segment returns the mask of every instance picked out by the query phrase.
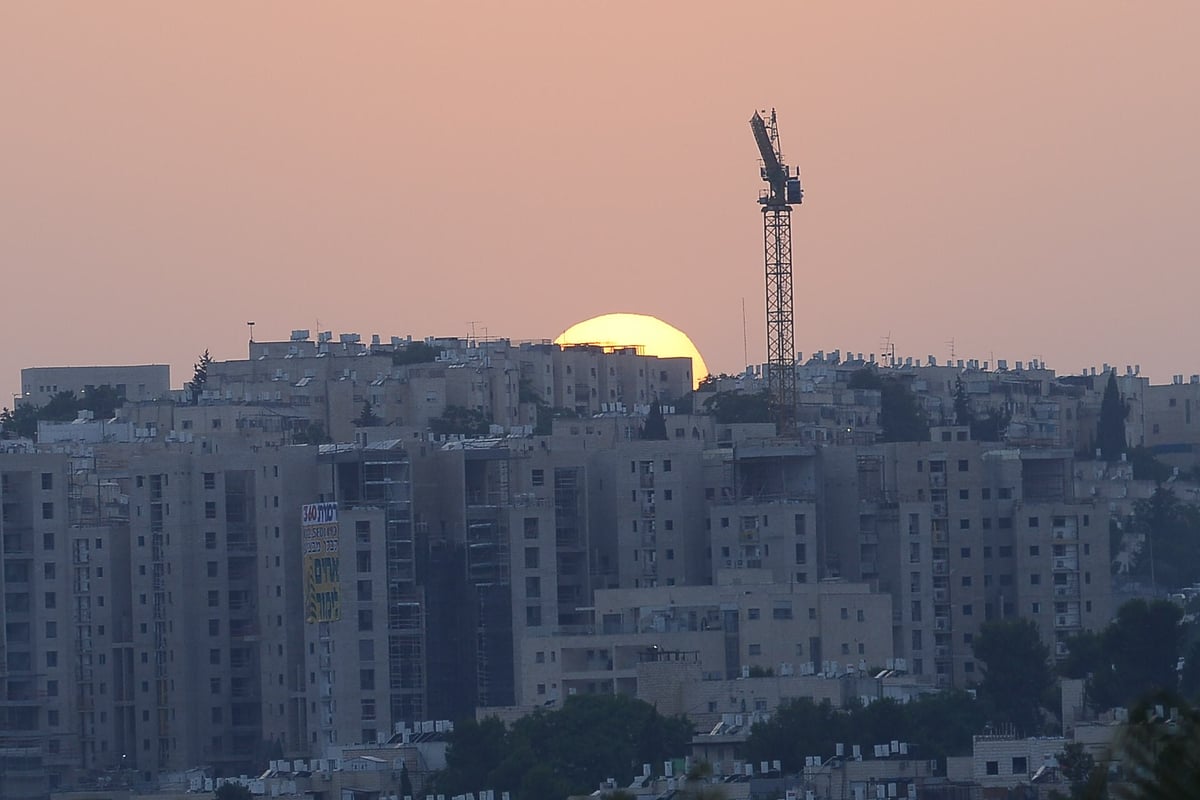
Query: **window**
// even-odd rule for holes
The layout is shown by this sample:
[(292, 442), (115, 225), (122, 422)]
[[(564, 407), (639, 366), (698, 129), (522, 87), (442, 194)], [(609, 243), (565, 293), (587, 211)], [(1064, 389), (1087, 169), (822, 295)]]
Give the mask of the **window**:
[(375, 657), (375, 643), (373, 639), (364, 639), (359, 641), (359, 659), (361, 663), (369, 663), (374, 661)]
[(962, 558), (966, 559), (971, 557), (971, 551), (970, 547), (964, 547), (960, 549), (960, 554)]
[(541, 594), (539, 577), (527, 577), (525, 580), (525, 594), (527, 598), (534, 599), (540, 598)]
[[(365, 721), (372, 721), (376, 719), (376, 704), (374, 698), (362, 698), (361, 703), (361, 718)], [(374, 741), (374, 737), (367, 737), (368, 731), (364, 731), (364, 736), (363, 741), (366, 742)]]
[(1028, 520), (1028, 527), (1033, 528), (1039, 527), (1039, 517), (1035, 516), (1031, 516)]
[(218, 678), (210, 678), (210, 694), (217, 695), (221, 694), (221, 678), (217, 677)]
[(53, 487), (53, 474), (51, 473), (45, 472), (40, 475), (42, 490), (51, 491)]
[(663, 497), (664, 501), (671, 501), (673, 498), (673, 491), (670, 489), (664, 489), (663, 492)]
[(542, 610), (540, 605), (532, 605), (526, 607), (526, 623), (527, 627), (540, 627), (542, 624)]
[(975, 665), (973, 661), (965, 661), (963, 667), (965, 673), (973, 673), (975, 670)]
[(1013, 491), (1011, 487), (1003, 487), (998, 489), (998, 495), (999, 499), (1004, 500), (1012, 499), (1012, 491)]
[(42, 520), (50, 520), (54, 518), (54, 506), (53, 502), (42, 502)]
[(55, 537), (53, 532), (43, 533), (43, 549), (49, 551), (54, 549), (55, 545)]
[(360, 573), (371, 572), (371, 553), (368, 551), (356, 551), (356, 561), (357, 571)]
[(45, 579), (50, 580), (54, 580), (56, 577), (56, 565), (52, 562), (48, 562), (44, 564), (43, 570)]
[(218, 562), (214, 561), (208, 561), (206, 567), (207, 565), (207, 577), (214, 578), (218, 576)]
[(219, 592), (216, 590), (209, 590), (207, 593), (207, 602), (209, 608), (219, 607)]
[(985, 530), (990, 530), (992, 527), (992, 519), (989, 517), (984, 517), (982, 520), (982, 528)]
[(1013, 550), (1012, 546), (1008, 545), (1001, 545), (998, 550), (998, 554), (1000, 558), (1011, 558), (1013, 554)]
[(209, 654), (209, 661), (210, 665), (219, 665), (221, 662), (221, 651), (218, 649), (210, 649)]
[(969, 500), (969, 489), (960, 489), (958, 492), (958, 496), (960, 500)]
[(796, 536), (806, 536), (806, 514), (796, 514), (794, 520), (794, 531)]
[(1027, 773), (1027, 758), (1023, 756), (1014, 756), (1012, 759), (1012, 771), (1014, 775)]
[(970, 522), (969, 518), (960, 518), (959, 522), (959, 526), (960, 530), (968, 530), (970, 527)]
[(961, 581), (961, 585), (964, 587), (970, 587), (972, 584), (972, 576), (966, 575), (967, 576), (962, 576)]
[(205, 511), (205, 519), (217, 519), (216, 501), (206, 501), (204, 505)]
[(857, 622), (865, 622), (865, 611), (862, 609), (858, 609), (856, 612), (856, 618)]
[(203, 472), (203, 486), (205, 490), (215, 490), (215, 473), (211, 472)]
[(45, 654), (45, 660), (47, 668), (53, 668), (58, 666), (58, 653), (54, 650), (48, 650)]
[(217, 536), (215, 532), (209, 531), (204, 533), (205, 549), (216, 549), (217, 545)]
[(526, 569), (538, 569), (540, 560), (540, 550), (536, 547), (526, 547), (524, 551), (524, 563)]
[(962, 616), (973, 616), (973, 604), (964, 604), (962, 607)]
[(1033, 602), (1031, 605), (1031, 613), (1036, 614), (1040, 614), (1040, 602)]
[(1029, 556), (1038, 556), (1040, 553), (1040, 547), (1037, 545), (1029, 545)]
[(673, 519), (666, 519), (664, 526), (665, 530), (673, 530)]
[(545, 469), (533, 469), (531, 473), (531, 482), (532, 486), (544, 486), (545, 482)]
[(1030, 585), (1040, 585), (1040, 573), (1030, 573)]
[(991, 500), (991, 490), (988, 486), (981, 489), (981, 498), (984, 500)]
[(753, 643), (748, 645), (748, 654), (751, 656), (757, 656), (761, 655), (761, 644)]
[(357, 611), (358, 623), (358, 630), (361, 632), (369, 632), (373, 630), (373, 610), (369, 609), (361, 609)]
[(663, 461), (663, 472), (672, 472), (672, 461), (668, 459)]
[(375, 669), (360, 669), (360, 690), (367, 691), (373, 691), (375, 688)]
[(912, 542), (910, 545), (910, 550), (909, 557), (910, 563), (916, 563), (920, 561), (920, 542)]
[(215, 636), (219, 635), (220, 627), (220, 619), (210, 619), (208, 622), (208, 631), (210, 636)]
[(965, 472), (969, 471), (969, 460), (965, 459), (959, 459), (957, 462), (957, 470), (960, 472)]
[(985, 771), (987, 775), (999, 775), (998, 766), (998, 761), (990, 760), (985, 763)]

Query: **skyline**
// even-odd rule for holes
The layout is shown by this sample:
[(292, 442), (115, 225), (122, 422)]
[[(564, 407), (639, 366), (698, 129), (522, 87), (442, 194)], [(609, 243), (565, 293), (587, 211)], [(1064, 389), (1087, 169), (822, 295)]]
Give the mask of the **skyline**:
[(15, 387), (22, 366), (167, 362), (180, 386), (205, 348), (218, 360), (244, 358), (249, 319), (259, 340), (283, 340), (294, 327), (384, 335), (493, 336), (545, 340), (596, 314), (631, 312), (656, 316), (691, 336), (713, 372), (741, 371), (744, 299), (749, 362), (766, 360), (758, 160), (747, 121), (757, 108), (777, 108), (784, 157), (803, 171), (806, 197), (794, 213), (796, 349), (877, 353), (888, 334), (900, 355), (969, 358), (1039, 360), (1067, 375), (1088, 366), (1138, 364), (1157, 384), (1199, 370), (1181, 326), (1200, 280), (1185, 268), (1198, 253), (1187, 215), (1200, 190), (1199, 119), (1193, 107), (1200, 57), (1188, 40), (1200, 10), (1181, 3), (1148, 8), (1077, 3), (980, 9), (939, 2), (916, 8), (779, 7), (750, 13), (715, 6), (575, 9), (542, 4), (474, 7), (470, 15), (429, 4), (328, 9), (277, 4), (183, 8), (136, 4), (100, 8), (6, 7), (0, 37), (0, 97), (8, 113), (0, 135), (0, 248), (6, 279), (0, 386)]

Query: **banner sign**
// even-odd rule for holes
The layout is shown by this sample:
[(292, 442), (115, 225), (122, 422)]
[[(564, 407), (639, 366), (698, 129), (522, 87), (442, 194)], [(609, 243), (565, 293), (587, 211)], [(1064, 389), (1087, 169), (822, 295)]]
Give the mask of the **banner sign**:
[(303, 504), (301, 511), (301, 519), (304, 566), (305, 618), (307, 623), (332, 622), (341, 619), (339, 564), (339, 531), (337, 503)]

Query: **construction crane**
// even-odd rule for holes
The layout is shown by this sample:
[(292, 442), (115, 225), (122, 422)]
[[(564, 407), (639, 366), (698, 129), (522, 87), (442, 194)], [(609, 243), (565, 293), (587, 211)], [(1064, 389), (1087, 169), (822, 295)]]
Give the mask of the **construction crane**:
[(803, 202), (798, 168), (793, 175), (781, 156), (775, 110), (766, 118), (757, 111), (749, 121), (761, 156), (761, 177), (769, 187), (760, 193), (759, 202), (763, 207), (766, 290), (768, 386), (774, 408), (779, 435), (795, 435), (796, 428), (797, 394), (795, 368), (791, 226), (791, 206)]

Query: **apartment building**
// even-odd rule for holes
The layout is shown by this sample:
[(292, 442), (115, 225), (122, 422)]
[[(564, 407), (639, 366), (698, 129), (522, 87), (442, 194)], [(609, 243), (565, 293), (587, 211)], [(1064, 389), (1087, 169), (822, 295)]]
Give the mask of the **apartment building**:
[(21, 402), (43, 405), (60, 392), (71, 392), (80, 397), (90, 389), (98, 387), (112, 387), (118, 396), (132, 402), (150, 401), (168, 396), (170, 389), (170, 370), (168, 365), (104, 366), (29, 367), (21, 370)]
[(831, 558), (844, 576), (873, 581), (893, 597), (896, 609), (895, 648), (917, 674), (934, 674), (940, 686), (965, 685), (979, 678), (971, 647), (982, 621), (1025, 616), (1035, 619), (1050, 650), (1064, 656), (1066, 638), (1083, 630), (1102, 628), (1112, 614), (1107, 507), (1074, 496), (1073, 455), (1065, 450), (1019, 449), (971, 441), (965, 428), (934, 428), (933, 441), (825, 451), (821, 454), (826, 497), (832, 518)]
[(846, 670), (881, 666), (891, 657), (892, 599), (863, 584), (834, 581), (799, 585), (776, 583), (768, 570), (720, 570), (715, 586), (669, 586), (596, 590), (593, 625), (581, 631), (547, 631), (543, 637), (533, 632), (522, 641), (518, 706), (534, 707), (578, 693), (639, 693), (639, 664), (673, 657), (695, 665), (704, 680), (730, 680), (753, 668), (782, 676), (825, 673), (842, 675)]

